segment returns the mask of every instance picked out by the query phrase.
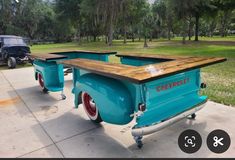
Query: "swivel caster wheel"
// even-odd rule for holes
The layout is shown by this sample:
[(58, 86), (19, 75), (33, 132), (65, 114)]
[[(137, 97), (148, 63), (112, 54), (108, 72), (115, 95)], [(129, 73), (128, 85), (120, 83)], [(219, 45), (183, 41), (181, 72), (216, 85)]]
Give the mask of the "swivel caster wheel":
[(134, 139), (136, 143), (138, 148), (141, 149), (143, 147), (142, 138), (144, 137), (138, 136), (136, 137), (134, 137)]
[(193, 114), (189, 116), (189, 119), (195, 120), (196, 118), (196, 114), (194, 112)]
[(67, 99), (65, 98), (67, 97), (63, 94), (61, 94), (62, 101), (63, 100)]

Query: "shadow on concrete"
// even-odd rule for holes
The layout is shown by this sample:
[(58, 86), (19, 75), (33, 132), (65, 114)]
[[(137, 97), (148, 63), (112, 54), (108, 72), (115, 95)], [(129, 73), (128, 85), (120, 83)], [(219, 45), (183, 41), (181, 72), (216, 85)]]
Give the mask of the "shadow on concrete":
[(107, 135), (104, 131), (101, 124), (96, 124), (85, 118), (73, 112), (67, 112), (60, 116), (46, 121), (42, 122), (42, 125), (53, 140), (59, 148), (65, 157), (97, 157), (103, 158), (106, 157), (134, 157), (131, 151), (125, 147), (120, 143), (113, 138)]

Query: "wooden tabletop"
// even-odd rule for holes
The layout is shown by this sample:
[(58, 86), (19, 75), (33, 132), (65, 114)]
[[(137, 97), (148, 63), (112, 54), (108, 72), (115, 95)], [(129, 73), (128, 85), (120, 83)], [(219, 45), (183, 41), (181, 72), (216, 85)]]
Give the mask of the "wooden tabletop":
[(66, 58), (68, 57), (64, 55), (54, 54), (42, 53), (44, 54), (31, 54), (30, 57), (34, 58), (32, 59), (37, 59), (45, 61), (49, 60), (62, 59)]
[(58, 52), (50, 53), (53, 54), (62, 54), (66, 53), (64, 54), (75, 53), (83, 53), (98, 54), (117, 54), (117, 52), (115, 51), (95, 51), (81, 50), (74, 50), (72, 51)]
[(135, 53), (127, 53), (123, 54), (118, 54), (115, 56), (120, 57), (126, 57), (137, 58), (144, 59), (142, 58), (147, 59), (160, 59), (169, 60), (167, 59), (171, 60), (180, 59), (190, 58), (194, 58), (194, 56), (179, 56), (167, 55), (155, 54), (151, 54)]
[(60, 59), (67, 58), (66, 54), (79, 53), (84, 54), (82, 53), (95, 54), (104, 54), (102, 55), (109, 54), (115, 54), (118, 52), (110, 51), (89, 51), (85, 50), (87, 51), (81, 50), (74, 50), (76, 51), (71, 51), (57, 52), (41, 53), (34, 53), (30, 55), (32, 58), (37, 59), (44, 60), (42, 61), (51, 60)]
[(61, 63), (72, 67), (79, 68), (90, 71), (94, 73), (114, 78), (126, 80), (130, 81), (134, 83), (144, 83), (153, 80), (161, 78), (174, 74), (194, 69), (203, 67), (217, 63), (219, 63), (227, 60), (224, 58), (209, 58), (191, 57), (187, 57), (189, 58), (183, 57), (185, 58), (180, 58), (171, 61), (154, 64), (142, 66), (133, 66), (114, 63), (105, 62), (85, 59), (79, 59), (65, 60), (58, 63)]

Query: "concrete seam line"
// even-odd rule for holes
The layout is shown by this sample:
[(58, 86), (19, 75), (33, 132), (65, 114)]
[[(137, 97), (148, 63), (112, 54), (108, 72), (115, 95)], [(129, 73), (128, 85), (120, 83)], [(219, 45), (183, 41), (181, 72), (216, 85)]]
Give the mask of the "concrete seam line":
[(56, 143), (57, 144), (61, 142), (74, 137), (80, 135), (82, 135), (93, 130), (100, 128), (99, 126), (97, 127), (95, 127), (82, 132), (77, 134), (75, 134), (71, 136), (60, 140), (54, 143)]
[(6, 75), (2, 74), (3, 76), (7, 81), (16, 93), (20, 98), (21, 100), (29, 111), (33, 116), (36, 120), (40, 126), (46, 134), (51, 140), (56, 147), (63, 157), (64, 158), (65, 158), (64, 154), (62, 152), (53, 140), (49, 134), (45, 129), (38, 119), (37, 118), (33, 113), (29, 107), (26, 103), (21, 97), (19, 94), (10, 82), (5, 76)]
[[(101, 128), (101, 126), (96, 126), (98, 127), (95, 127), (85, 131), (71, 136), (63, 139), (56, 142), (55, 143), (57, 144), (64, 141), (72, 138), (77, 136), (82, 135), (86, 133), (90, 132), (97, 129)], [(119, 140), (115, 139), (115, 142), (116, 140), (118, 144), (124, 147), (134, 156), (137, 156), (129, 149), (128, 148), (125, 144), (122, 144)]]
[(22, 155), (16, 157), (16, 158), (20, 158), (31, 153), (35, 152), (40, 150), (54, 145), (55, 144), (51, 144), (44, 146), (29, 152)]
[[(92, 131), (93, 130), (95, 130), (102, 127), (100, 126), (95, 126), (95, 127), (90, 129), (77, 134), (75, 134), (66, 138), (60, 140), (56, 142), (53, 141), (53, 140), (42, 125), (35, 115), (33, 113), (29, 107), (26, 103), (21, 97), (19, 94), (10, 82), (5, 76), (2, 72), (0, 72), (7, 81), (12, 88), (15, 92), (20, 98), (23, 103), (24, 103), (26, 107), (36, 120), (41, 127), (51, 140), (54, 143), (37, 149), (24, 154), (17, 157), (21, 157), (23, 156), (34, 152), (42, 149), (53, 145), (54, 144), (55, 146), (61, 154), (64, 158), (65, 157), (64, 155), (57, 145), (59, 143), (63, 141), (67, 140), (76, 136), (82, 135)], [(127, 148), (126, 145), (124, 145), (119, 141), (116, 140), (118, 143)], [(135, 155), (132, 151), (128, 149), (129, 152), (135, 156)]]

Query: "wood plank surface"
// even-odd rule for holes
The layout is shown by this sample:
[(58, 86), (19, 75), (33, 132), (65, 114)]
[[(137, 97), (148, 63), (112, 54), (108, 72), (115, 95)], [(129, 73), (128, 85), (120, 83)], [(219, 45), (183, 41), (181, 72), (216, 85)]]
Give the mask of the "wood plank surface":
[(118, 52), (114, 51), (99, 51), (93, 50), (95, 51), (81, 50), (72, 50), (70, 51), (65, 51), (57, 52), (53, 52), (39, 53), (32, 53), (35, 54), (39, 55), (42, 54), (54, 54), (52, 55), (57, 54), (59, 55), (64, 54), (68, 54), (72, 53), (70, 54), (75, 53), (83, 53), (98, 54), (115, 54)]
[(110, 77), (115, 78), (127, 80), (136, 83), (142, 83), (156, 79), (162, 78), (170, 75), (190, 70), (207, 66), (213, 64), (222, 62), (226, 60), (225, 58), (205, 58), (193, 57), (189, 57), (187, 58), (179, 59), (171, 61), (161, 63), (142, 66), (139, 66), (139, 67), (107, 62), (98, 61), (85, 59), (81, 59), (65, 60), (59, 63), (65, 64), (74, 67), (79, 68)]
[[(143, 72), (143, 69), (138, 71), (134, 71), (130, 73), (129, 72), (129, 76), (139, 81), (140, 82), (144, 82), (152, 80), (157, 78), (161, 78), (174, 74), (194, 69), (203, 67), (217, 63), (219, 63), (225, 61), (225, 59), (223, 58), (209, 58), (211, 59), (206, 58), (204, 59), (198, 60), (194, 62), (187, 61), (183, 63), (180, 62), (180, 60), (175, 60), (179, 63), (175, 66), (165, 65), (165, 67), (161, 67), (159, 64), (153, 65), (152, 66), (158, 71), (157, 73)], [(167, 62), (165, 63), (169, 63), (171, 62)]]
[(67, 58), (67, 56), (63, 54), (68, 54), (72, 53), (70, 54), (76, 53), (81, 54), (85, 53), (92, 54), (103, 54), (101, 55), (110, 54), (115, 54), (118, 52), (112, 51), (95, 51), (79, 50), (74, 50), (76, 51), (72, 51), (56, 52), (40, 53), (34, 53), (29, 56), (35, 59), (39, 59), (44, 61), (48, 60), (52, 60), (59, 59)]
[(168, 60), (166, 59), (173, 60), (178, 59), (193, 58), (193, 56), (178, 56), (168, 55), (152, 54), (135, 53), (126, 53), (124, 54), (118, 54), (115, 56), (120, 57), (125, 57), (138, 58), (142, 58), (157, 59), (164, 59)]
[(54, 54), (50, 54), (46, 53), (47, 54), (31, 54), (30, 57), (34, 58), (32, 59), (37, 59), (45, 61), (49, 60), (60, 59), (67, 58), (67, 56), (63, 55)]

